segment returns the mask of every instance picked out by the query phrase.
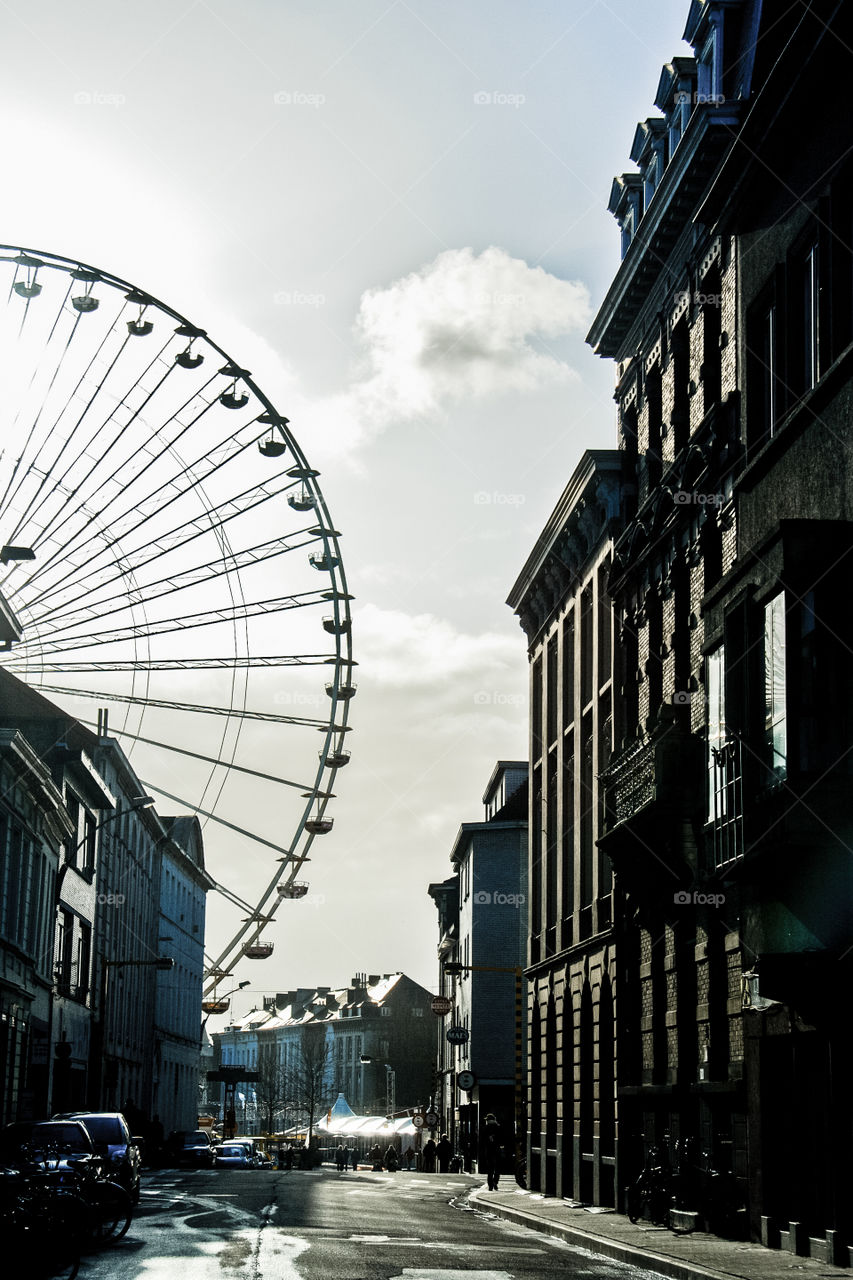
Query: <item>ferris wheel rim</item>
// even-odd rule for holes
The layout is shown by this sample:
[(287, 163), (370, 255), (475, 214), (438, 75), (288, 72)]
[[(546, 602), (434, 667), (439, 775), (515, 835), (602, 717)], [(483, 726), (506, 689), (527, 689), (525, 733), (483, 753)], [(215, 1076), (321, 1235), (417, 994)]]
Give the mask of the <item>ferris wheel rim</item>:
[[(323, 547), (323, 569), (329, 573), (332, 589), (328, 594), (332, 610), (335, 656), (324, 660), (334, 664), (334, 675), (327, 689), (330, 701), (328, 717), (315, 726), (324, 736), (313, 783), (306, 789), (308, 802), (304, 807), (293, 838), (280, 862), (282, 868), (272, 876), (256, 907), (219, 955), (205, 970), (205, 977), (212, 982), (205, 994), (215, 987), (216, 973), (237, 962), (258, 940), (264, 927), (273, 919), (283, 897), (275, 893), (280, 887), (289, 888), (300, 873), (315, 838), (330, 828), (332, 820), (326, 818), (326, 808), (332, 798), (331, 785), (338, 770), (349, 758), (343, 747), (347, 732), (352, 692), (352, 669), (356, 665), (352, 656), (350, 599), (338, 533), (330, 517), (325, 497), (316, 480), (319, 473), (312, 469), (298, 440), (288, 429), (289, 421), (276, 407), (249, 372), (232, 359), (228, 351), (179, 311), (152, 293), (115, 274), (72, 257), (18, 245), (4, 244), (0, 246), (0, 264), (14, 263), (37, 273), (42, 268), (66, 272), (70, 276), (85, 280), (89, 287), (100, 284), (125, 292), (127, 300), (146, 308), (150, 306), (178, 323), (178, 327), (193, 332), (193, 341), (201, 340), (224, 360), (225, 368), (219, 372), (234, 377), (234, 383), (240, 382), (264, 408), (252, 421), (269, 427), (271, 439), (277, 431), (297, 464), (289, 474), (296, 472), (304, 490), (307, 483), (314, 498), (311, 508), (316, 522), (315, 534)], [(218, 713), (241, 721), (246, 713), (244, 692), (244, 708), (222, 708)], [(137, 674), (147, 678), (146, 688), (150, 687), (152, 667), (149, 653), (148, 667), (140, 660)], [(220, 792), (233, 764), (233, 760), (226, 765), (220, 758), (214, 766), (225, 770)], [(171, 799), (176, 799), (152, 781), (145, 785)], [(203, 812), (194, 801), (179, 801), (192, 811)], [(247, 652), (245, 669), (247, 680), (252, 656)], [(149, 705), (147, 696), (139, 699), (144, 705)], [(269, 912), (264, 911), (271, 898), (272, 906)], [(108, 699), (110, 694), (95, 694)], [(236, 660), (233, 675), (237, 675)], [(236, 756), (236, 739), (233, 748)]]

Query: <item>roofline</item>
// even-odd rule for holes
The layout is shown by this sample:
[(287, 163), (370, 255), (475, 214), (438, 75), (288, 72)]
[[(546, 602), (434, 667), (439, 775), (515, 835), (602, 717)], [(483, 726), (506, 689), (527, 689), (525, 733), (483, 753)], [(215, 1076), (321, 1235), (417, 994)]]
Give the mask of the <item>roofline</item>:
[[(600, 449), (596, 450), (585, 450), (537, 540), (505, 602), (513, 609), (517, 609), (543, 566), (557, 539), (563, 531), (567, 520), (577, 505), (596, 473), (621, 473), (622, 465), (621, 452), (617, 449)], [(590, 550), (590, 561), (595, 554)]]
[(509, 821), (492, 821), (468, 822), (461, 824), (450, 854), (451, 862), (457, 862), (462, 855), (458, 848), (465, 837), (480, 833), (491, 833), (504, 830), (527, 830), (528, 822), (525, 818)]

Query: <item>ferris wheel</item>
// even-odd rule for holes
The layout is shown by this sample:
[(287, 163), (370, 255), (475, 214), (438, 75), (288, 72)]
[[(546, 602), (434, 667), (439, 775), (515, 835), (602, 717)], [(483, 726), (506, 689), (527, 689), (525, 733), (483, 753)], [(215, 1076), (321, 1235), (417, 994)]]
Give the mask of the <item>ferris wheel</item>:
[(216, 985), (241, 958), (264, 959), (274, 950), (264, 933), (282, 903), (307, 892), (302, 873), (312, 842), (333, 828), (329, 806), (335, 774), (348, 763), (349, 706), (354, 693), (350, 601), (338, 538), (313, 469), (281, 414), (242, 367), (199, 328), (150, 294), (106, 272), (50, 253), (0, 246), (0, 358), (3, 424), (0, 463), (0, 590), (22, 631), (20, 641), (0, 656), (5, 667), (83, 722), (117, 737), (145, 786), (171, 805), (199, 814), (214, 868), (226, 865), (219, 853), (226, 837), (257, 885), (254, 901), (217, 881), (218, 890), (243, 913), (230, 941), (208, 963), (205, 994), (216, 1005)]

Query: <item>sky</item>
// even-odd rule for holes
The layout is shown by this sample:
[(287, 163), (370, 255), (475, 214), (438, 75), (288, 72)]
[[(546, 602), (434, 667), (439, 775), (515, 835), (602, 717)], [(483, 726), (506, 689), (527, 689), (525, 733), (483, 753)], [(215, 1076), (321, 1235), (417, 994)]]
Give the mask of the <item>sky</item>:
[[(359, 689), (352, 708), (351, 762), (335, 779), (334, 832), (313, 844), (309, 897), (284, 905), (268, 936), (277, 943), (272, 961), (242, 963), (233, 980), (252, 979), (233, 1007), (241, 1013), (267, 993), (296, 986), (346, 984), (354, 973), (403, 971), (429, 988), (437, 984), (436, 915), (426, 885), (450, 875), (449, 853), (461, 822), (482, 819), (482, 794), (496, 761), (527, 754), (527, 644), (505, 599), (583, 450), (614, 445), (613, 366), (596, 358), (583, 340), (618, 263), (618, 228), (606, 209), (612, 177), (627, 169), (635, 123), (651, 114), (661, 65), (680, 52), (688, 0), (489, 0), (263, 0), (76, 4), (7, 0), (0, 12), (4, 65), (0, 94), (6, 164), (0, 241), (85, 261), (133, 282), (190, 318), (243, 365), (287, 417), (320, 482), (345, 554)], [(270, 873), (262, 857), (207, 823), (205, 833), (210, 873), (250, 901)], [(213, 955), (236, 928), (237, 909), (213, 893), (208, 900), (208, 951)], [(250, 826), (258, 804), (274, 825), (275, 795), (252, 796), (232, 785), (229, 815)], [(290, 589), (283, 569), (272, 566), (273, 589)]]

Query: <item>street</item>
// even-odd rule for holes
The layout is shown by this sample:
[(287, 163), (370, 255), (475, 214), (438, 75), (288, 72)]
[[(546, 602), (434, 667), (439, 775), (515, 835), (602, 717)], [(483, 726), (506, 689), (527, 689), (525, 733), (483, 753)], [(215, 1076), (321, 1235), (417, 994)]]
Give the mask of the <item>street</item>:
[(340, 1174), (326, 1167), (313, 1172), (217, 1171), (179, 1172), (171, 1170), (145, 1175), (140, 1206), (127, 1236), (113, 1247), (85, 1258), (79, 1274), (87, 1280), (204, 1280), (214, 1275), (272, 1280), (512, 1280), (558, 1276), (642, 1280), (653, 1273), (590, 1256), (587, 1252), (497, 1219), (467, 1203), (469, 1195), (483, 1180), (464, 1175), (364, 1172)]

